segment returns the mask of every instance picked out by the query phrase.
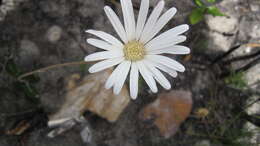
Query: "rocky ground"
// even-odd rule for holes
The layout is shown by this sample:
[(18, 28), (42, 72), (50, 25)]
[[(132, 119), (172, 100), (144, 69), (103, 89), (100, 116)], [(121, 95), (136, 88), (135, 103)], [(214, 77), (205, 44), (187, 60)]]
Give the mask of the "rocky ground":
[[(186, 66), (187, 70), (174, 79), (170, 78), (173, 88), (171, 92), (160, 89), (158, 94), (152, 94), (146, 85), (141, 83), (139, 96), (137, 100), (129, 100), (127, 86), (120, 97), (121, 101), (101, 86), (104, 78), (109, 71), (96, 75), (88, 75), (87, 70), (90, 64), (72, 65), (45, 70), (20, 80), (19, 75), (41, 68), (57, 64), (82, 61), (87, 54), (97, 51), (97, 49), (87, 44), (85, 40), (89, 37), (84, 31), (88, 29), (96, 29), (115, 34), (103, 11), (104, 5), (109, 5), (121, 16), (120, 3), (115, 0), (0, 0), (0, 91), (0, 146), (115, 146), (155, 146), (159, 145), (172, 146), (256, 146), (260, 144), (259, 116), (260, 112), (259, 92), (260, 66), (259, 62), (260, 38), (260, 0), (219, 0), (215, 5), (227, 16), (216, 16), (206, 15), (202, 22), (192, 26), (187, 34), (188, 40), (185, 44), (192, 49), (192, 54), (175, 58)], [(189, 23), (188, 18), (192, 10), (196, 7), (192, 0), (165, 0), (167, 9), (175, 5), (179, 12), (167, 26), (169, 28), (185, 23)], [(50, 122), (60, 119), (69, 118), (70, 122), (50, 127)], [(156, 104), (158, 100), (163, 103), (153, 110), (148, 107)], [(136, 10), (138, 10), (139, 0), (133, 0)], [(159, 0), (150, 0), (152, 8)], [(110, 103), (120, 103), (125, 104), (115, 104), (121, 106), (111, 106)], [(177, 107), (179, 102), (186, 106)], [(99, 107), (93, 107), (94, 103), (98, 103)], [(171, 113), (162, 112), (164, 108)], [(108, 102), (103, 100), (109, 98)]]

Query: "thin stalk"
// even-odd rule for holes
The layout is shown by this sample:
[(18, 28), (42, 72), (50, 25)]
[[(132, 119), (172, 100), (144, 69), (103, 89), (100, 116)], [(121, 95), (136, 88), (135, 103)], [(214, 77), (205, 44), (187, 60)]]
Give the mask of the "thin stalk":
[(68, 66), (79, 65), (84, 64), (88, 64), (88, 63), (84, 61), (80, 61), (78, 62), (68, 62), (70, 63), (57, 64), (49, 66), (35, 70), (21, 75), (21, 76), (18, 77), (18, 80), (22, 81), (22, 79), (33, 74), (38, 73), (44, 72), (48, 70), (61, 67)]

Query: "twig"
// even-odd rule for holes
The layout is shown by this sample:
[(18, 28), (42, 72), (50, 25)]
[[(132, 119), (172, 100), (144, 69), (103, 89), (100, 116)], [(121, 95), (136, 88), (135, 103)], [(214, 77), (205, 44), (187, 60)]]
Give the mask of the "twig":
[(257, 99), (245, 106), (243, 109), (244, 110), (256, 103), (258, 103), (260, 100), (260, 98), (257, 98)]
[[(230, 54), (236, 50), (240, 48), (240, 46), (245, 45), (245, 46), (253, 48), (260, 47), (260, 44), (256, 43), (246, 43), (248, 44), (244, 44), (235, 46), (226, 52), (220, 55), (215, 59), (212, 61), (211, 65), (212, 65), (220, 61), (224, 58), (228, 56)], [(258, 52), (254, 54), (251, 55), (256, 55), (257, 57), (257, 53), (260, 53)], [(237, 60), (236, 58), (235, 60)], [(226, 60), (225, 62), (227, 62)]]
[(238, 46), (235, 46), (228, 51), (222, 54), (212, 61), (211, 65), (215, 64), (220, 61), (224, 58), (230, 54), (234, 51), (238, 49), (238, 47), (239, 49), (241, 45), (236, 45)]
[(80, 61), (78, 62), (72, 62), (60, 64), (57, 64), (49, 66), (35, 70), (21, 75), (21, 76), (18, 77), (18, 80), (22, 80), (24, 78), (33, 74), (42, 72), (52, 69), (60, 67), (69, 66), (75, 65), (88, 64), (88, 63), (84, 61)]
[(256, 56), (260, 55), (260, 51), (256, 51), (258, 52), (252, 54), (241, 56), (236, 57), (225, 61), (224, 60), (223, 64), (229, 64), (233, 62), (245, 60), (256, 57)]
[(240, 68), (235, 70), (235, 74), (236, 73), (243, 71), (246, 71), (252, 67), (258, 64), (259, 62), (260, 64), (260, 57), (259, 57), (255, 59), (246, 65)]
[[(244, 90), (247, 94), (255, 95), (260, 96), (260, 92), (256, 90), (250, 89), (252, 88), (248, 88)], [(259, 102), (260, 100), (260, 98), (259, 98), (257, 102)], [(238, 90), (239, 90), (239, 89), (238, 88)]]
[[(260, 57), (259, 57), (255, 59), (242, 67), (239, 68), (234, 71), (234, 73), (236, 73), (243, 72), (248, 70), (259, 63), (260, 63)], [(224, 73), (220, 74), (220, 78), (223, 78), (230, 75), (232, 73), (229, 71), (227, 72), (222, 72)]]
[(260, 115), (255, 114), (253, 115), (249, 115), (245, 113), (244, 118), (248, 121), (256, 126), (260, 127), (260, 117), (259, 119)]

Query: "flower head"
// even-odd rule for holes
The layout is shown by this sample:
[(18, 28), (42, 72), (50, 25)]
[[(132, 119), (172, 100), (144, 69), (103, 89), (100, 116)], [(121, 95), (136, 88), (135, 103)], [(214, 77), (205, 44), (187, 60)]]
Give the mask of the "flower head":
[(120, 38), (120, 40), (109, 34), (101, 31), (91, 30), (85, 31), (100, 38), (98, 39), (91, 38), (86, 40), (88, 43), (94, 46), (104, 50), (104, 51), (94, 53), (85, 57), (85, 61), (97, 61), (102, 60), (89, 68), (89, 72), (92, 73), (98, 72), (117, 65), (117, 66), (107, 80), (105, 86), (108, 89), (112, 87), (114, 94), (119, 94), (130, 71), (130, 94), (132, 99), (136, 99), (138, 94), (138, 84), (139, 72), (150, 88), (152, 92), (156, 93), (158, 91), (156, 81), (163, 87), (166, 89), (171, 89), (171, 84), (161, 72), (162, 71), (167, 73), (173, 77), (177, 77), (177, 72), (184, 72), (185, 69), (183, 65), (172, 59), (161, 55), (162, 54), (190, 54), (190, 49), (184, 46), (178, 45), (177, 44), (185, 41), (186, 37), (181, 34), (188, 30), (189, 26), (185, 24), (176, 27), (166, 31), (159, 35), (157, 35), (162, 28), (167, 24), (177, 11), (176, 8), (171, 8), (161, 15), (164, 7), (164, 0), (160, 1), (148, 18), (149, 0), (142, 0), (138, 17), (136, 23), (135, 19), (134, 12), (131, 0), (121, 0), (124, 23), (124, 27), (115, 13), (108, 5), (104, 7), (105, 12), (117, 34)]

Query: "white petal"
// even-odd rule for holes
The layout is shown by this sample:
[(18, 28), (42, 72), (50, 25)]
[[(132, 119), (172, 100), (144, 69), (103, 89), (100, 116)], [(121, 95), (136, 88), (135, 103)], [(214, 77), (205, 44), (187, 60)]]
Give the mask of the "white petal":
[(122, 65), (121, 65), (123, 62), (119, 64), (112, 73), (107, 80), (105, 84), (105, 88), (108, 89), (112, 87), (117, 80), (117, 77), (119, 73), (122, 68)]
[(117, 80), (114, 84), (114, 91), (113, 89), (114, 94), (118, 95), (120, 92), (123, 86), (128, 74), (131, 64), (131, 62), (129, 61), (124, 61), (122, 64), (121, 62), (122, 66), (122, 70), (121, 68), (118, 74), (117, 79)]
[(145, 65), (144, 65), (142, 61), (138, 61), (137, 63), (136, 61), (138, 68), (138, 69), (140, 72), (140, 73), (144, 79), (145, 81), (148, 85), (152, 91), (153, 92), (155, 93), (158, 92), (158, 87), (157, 89), (156, 83), (153, 77), (151, 72), (149, 72)]
[(163, 0), (161, 0), (154, 9), (147, 21), (147, 23), (146, 23), (140, 39), (141, 43), (142, 42), (147, 39), (147, 36), (148, 38), (150, 34), (156, 23), (156, 22), (158, 19), (164, 7), (164, 3), (165, 4)]
[(121, 3), (123, 14), (124, 22), (126, 33), (127, 36), (129, 41), (133, 39), (134, 39), (135, 31), (135, 21), (133, 9), (132, 2), (131, 0), (122, 0), (120, 1)]
[(132, 99), (136, 99), (138, 94), (138, 83), (139, 75), (138, 68), (135, 62), (132, 62), (130, 76), (130, 95)]
[(97, 52), (89, 55), (84, 58), (86, 59), (84, 59), (86, 62), (91, 61), (96, 61), (101, 60), (114, 58), (123, 57), (123, 55), (124, 55), (122, 50), (119, 50), (115, 51), (107, 51)]
[(95, 64), (89, 68), (89, 72), (92, 73), (98, 72), (111, 67), (118, 64), (124, 60), (124, 58), (122, 57), (118, 57), (120, 58), (115, 58), (102, 61)]
[(123, 17), (124, 21), (124, 25), (127, 37), (128, 38), (130, 26), (129, 25), (129, 20), (127, 16), (128, 15), (127, 12), (127, 3), (125, 3), (125, 0), (120, 0), (121, 5), (122, 9)]
[(145, 45), (146, 51), (156, 50), (165, 48), (170, 47), (179, 43), (181, 43), (185, 41), (186, 40), (186, 36), (180, 35), (181, 36), (177, 36), (170, 38), (166, 39), (152, 43), (149, 42), (149, 43)]
[(161, 42), (161, 41), (170, 39), (179, 35), (185, 32), (189, 29), (189, 26), (186, 24), (182, 24), (184, 25), (180, 25), (169, 30), (165, 32), (164, 32), (150, 41), (147, 45), (156, 43), (157, 42)]
[(159, 83), (163, 86), (162, 87), (168, 90), (171, 88), (171, 84), (170, 83), (163, 74), (148, 61), (146, 60), (144, 60), (144, 62), (148, 69), (152, 72), (154, 77), (157, 81)]
[(171, 54), (188, 54), (190, 53), (190, 49), (188, 47), (177, 45), (174, 46), (165, 48), (156, 50), (148, 51), (147, 54), (164, 54), (162, 53)]
[(129, 40), (133, 40), (135, 37), (136, 25), (134, 13), (132, 2), (132, 0), (128, 0), (127, 3), (128, 1), (128, 8), (130, 20), (131, 25), (130, 23), (130, 28), (131, 30), (130, 31)]
[(140, 37), (144, 27), (146, 21), (149, 8), (149, 0), (142, 0), (140, 8), (137, 22), (136, 31), (136, 40), (139, 40)]
[(121, 39), (122, 41), (126, 43), (127, 41), (126, 33), (123, 26), (120, 21), (118, 17), (115, 13), (109, 6), (105, 6), (104, 9), (105, 12), (113, 27)]
[(153, 62), (149, 62), (157, 68), (167, 73), (174, 78), (177, 77), (177, 72), (175, 70), (168, 67), (162, 64)]
[(111, 35), (105, 32), (101, 31), (91, 30), (87, 30), (86, 32), (97, 36), (98, 37), (108, 42), (113, 45), (120, 47), (123, 47), (123, 45), (118, 39)]
[(98, 48), (106, 50), (119, 50), (122, 48), (115, 46), (114, 46), (102, 40), (101, 40), (90, 38), (91, 39), (87, 39), (87, 42), (92, 45)]
[(180, 72), (184, 72), (185, 70), (184, 66), (178, 62), (174, 60), (164, 56), (158, 55), (146, 55), (146, 58), (151, 61), (154, 62), (160, 63), (163, 64), (168, 67)]
[(176, 8), (172, 8), (170, 9), (161, 16), (156, 23), (149, 36), (145, 37), (147, 38), (143, 40), (144, 45), (146, 43), (154, 37), (172, 18), (172, 17), (176, 14), (177, 10)]

